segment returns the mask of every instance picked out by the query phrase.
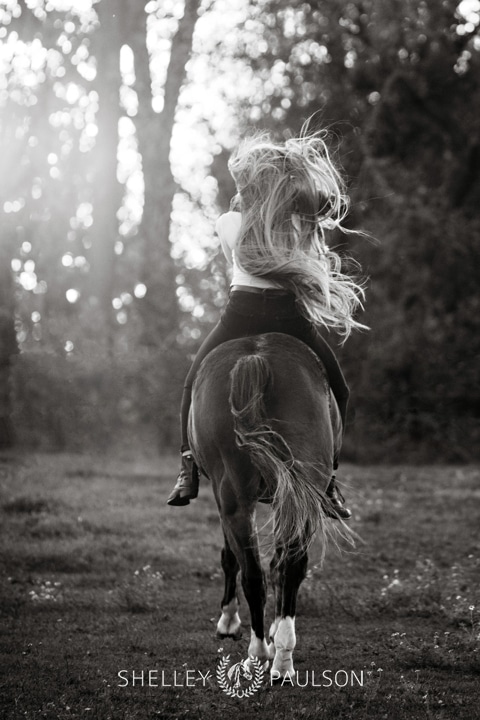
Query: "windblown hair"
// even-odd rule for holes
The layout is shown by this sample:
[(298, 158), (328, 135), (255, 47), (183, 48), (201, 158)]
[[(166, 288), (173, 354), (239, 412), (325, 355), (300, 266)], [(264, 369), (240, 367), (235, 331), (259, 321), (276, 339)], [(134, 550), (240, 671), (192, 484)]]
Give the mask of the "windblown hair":
[(270, 280), (294, 294), (302, 314), (318, 325), (337, 330), (346, 339), (353, 328), (367, 327), (354, 320), (355, 309), (362, 307), (364, 292), (361, 285), (342, 271), (342, 258), (326, 245), (325, 231), (336, 229), (350, 233), (342, 224), (348, 211), (349, 201), (345, 191), (345, 184), (330, 156), (323, 132), (311, 134), (302, 131), (299, 137), (290, 139), (283, 144), (275, 144), (267, 133), (246, 138), (230, 158), (229, 169), (236, 184), (238, 195), (236, 201), (242, 216), (242, 223), (235, 253), (238, 265), (249, 274)]

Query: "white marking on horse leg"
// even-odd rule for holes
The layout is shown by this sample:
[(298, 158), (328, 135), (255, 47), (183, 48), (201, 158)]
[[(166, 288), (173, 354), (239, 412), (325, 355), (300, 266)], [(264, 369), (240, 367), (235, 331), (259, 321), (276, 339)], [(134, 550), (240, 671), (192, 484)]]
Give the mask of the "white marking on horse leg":
[(251, 659), (257, 658), (261, 662), (264, 669), (268, 666), (269, 655), (267, 643), (266, 643), (265, 639), (259, 639), (256, 635), (253, 629), (251, 631), (251, 638), (248, 650), (248, 654)]
[(232, 636), (234, 637), (239, 636), (240, 632), (241, 622), (238, 612), (239, 604), (238, 600), (235, 596), (227, 605), (222, 606), (222, 614), (217, 625), (217, 634), (221, 636)]
[(269, 632), (270, 643), (268, 644), (268, 648), (269, 658), (273, 660), (275, 653), (275, 647), (274, 640), (281, 618), (280, 616), (277, 616), (272, 623), (270, 627)]
[(275, 655), (271, 670), (271, 676), (273, 680), (278, 680), (288, 675), (292, 677), (294, 673), (292, 654), (296, 644), (295, 625), (295, 618), (288, 616), (279, 620), (277, 631), (274, 637), (275, 651)]

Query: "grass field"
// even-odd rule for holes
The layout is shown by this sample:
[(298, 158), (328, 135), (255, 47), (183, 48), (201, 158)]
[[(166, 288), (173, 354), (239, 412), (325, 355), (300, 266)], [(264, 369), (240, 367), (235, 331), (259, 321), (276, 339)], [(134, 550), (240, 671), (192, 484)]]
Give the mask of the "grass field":
[[(319, 567), (320, 548), (312, 550), (308, 577), (300, 590), (297, 623), (296, 669), (301, 686), (270, 686), (266, 676), (261, 689), (249, 698), (231, 698), (219, 687), (214, 673), (218, 663), (228, 655), (235, 661), (246, 657), (249, 633), (247, 609), (242, 597), (244, 636), (239, 642), (217, 640), (215, 632), (223, 586), (219, 560), (221, 533), (210, 487), (204, 481), (199, 499), (187, 508), (169, 508), (164, 504), (177, 470), (176, 458), (146, 459), (136, 462), (119, 457), (103, 459), (77, 455), (0, 456), (1, 585), (0, 706), (2, 719), (98, 720), (247, 718), (309, 720), (314, 718), (469, 719), (480, 718), (480, 470), (475, 467), (341, 467), (345, 493), (354, 512), (353, 527), (363, 539), (355, 549), (329, 550), (322, 571)], [(322, 683), (322, 672), (329, 669), (339, 683)], [(363, 674), (363, 683), (344, 681)], [(269, 595), (267, 610), (270, 622), (272, 599)]]

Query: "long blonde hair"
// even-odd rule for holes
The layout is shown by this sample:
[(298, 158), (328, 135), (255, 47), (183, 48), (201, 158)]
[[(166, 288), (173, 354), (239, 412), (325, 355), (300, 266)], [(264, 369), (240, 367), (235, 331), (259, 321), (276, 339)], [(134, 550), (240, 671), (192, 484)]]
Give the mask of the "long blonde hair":
[(229, 169), (235, 181), (238, 193), (237, 206), (242, 215), (242, 224), (236, 250), (236, 261), (249, 274), (270, 279), (296, 296), (301, 313), (317, 324), (337, 330), (346, 339), (353, 328), (366, 328), (352, 318), (355, 310), (362, 307), (364, 292), (361, 286), (342, 271), (342, 261), (339, 255), (328, 247), (325, 241), (325, 231), (337, 228), (344, 232), (351, 232), (341, 225), (348, 211), (349, 202), (342, 177), (332, 162), (325, 140), (325, 132), (310, 134), (302, 131), (299, 137), (290, 139), (283, 144), (274, 143), (268, 134), (258, 134), (245, 139), (229, 160)]

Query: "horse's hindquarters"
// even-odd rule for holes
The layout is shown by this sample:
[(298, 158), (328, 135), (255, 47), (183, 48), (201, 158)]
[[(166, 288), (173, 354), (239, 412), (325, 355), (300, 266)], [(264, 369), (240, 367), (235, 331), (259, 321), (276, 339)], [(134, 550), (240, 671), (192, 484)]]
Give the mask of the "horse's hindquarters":
[(221, 517), (225, 538), (222, 562), (225, 574), (225, 591), (218, 628), (223, 636), (238, 633), (239, 627), (236, 575), (240, 568), (244, 593), (250, 609), (252, 629), (249, 652), (264, 662), (270, 656), (264, 632), (265, 581), (261, 564), (255, 525), (255, 506), (266, 487), (273, 498), (275, 556), (273, 563), (276, 603), (273, 643), (275, 650), (272, 672), (281, 677), (293, 672), (292, 652), (296, 642), (294, 625), (297, 591), (306, 573), (308, 545), (318, 529), (325, 537), (328, 531), (322, 504), (333, 469), (334, 439), (339, 430), (331, 424), (337, 410), (330, 402), (330, 393), (323, 368), (314, 354), (303, 343), (288, 336), (273, 333), (230, 341), (212, 351), (203, 362), (194, 385), (189, 431), (192, 450), (199, 465), (211, 480)]

